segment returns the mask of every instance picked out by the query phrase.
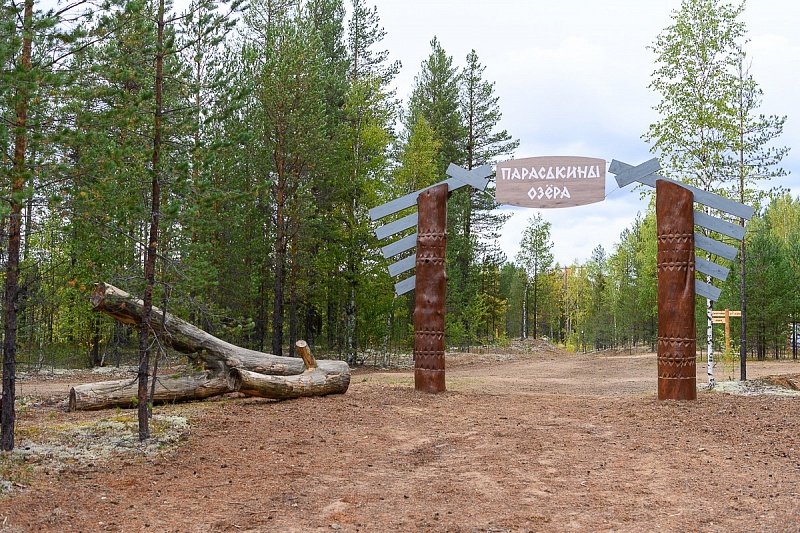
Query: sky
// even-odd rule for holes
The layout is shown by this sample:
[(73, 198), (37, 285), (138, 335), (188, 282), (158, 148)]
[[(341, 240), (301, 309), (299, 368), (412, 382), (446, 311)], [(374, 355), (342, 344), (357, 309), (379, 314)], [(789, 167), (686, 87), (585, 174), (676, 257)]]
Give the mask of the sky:
[[(389, 59), (402, 61), (402, 68), (394, 83), (398, 97), (406, 104), (422, 62), (430, 56), (430, 41), (435, 35), (456, 66), (464, 67), (467, 54), (474, 49), (485, 68), (484, 79), (494, 82), (503, 118), (498, 126), (521, 141), (514, 158), (541, 156), (587, 156), (637, 165), (654, 157), (642, 136), (657, 118), (653, 108), (661, 97), (648, 88), (655, 65), (655, 53), (647, 48), (672, 21), (671, 14), (680, 7), (680, 0), (560, 0), (556, 1), (470, 0), (373, 0), (386, 33), (381, 49), (389, 50)], [(800, 195), (800, 35), (800, 3), (796, 0), (749, 0), (741, 19), (747, 26), (749, 41), (746, 46), (752, 74), (764, 92), (761, 114), (789, 116), (778, 144), (791, 148), (781, 167), (791, 174), (772, 183), (786, 187), (796, 196)], [(647, 203), (630, 186), (619, 190), (612, 174), (607, 174), (605, 201), (594, 204), (569, 208), (540, 210), (504, 206), (500, 210), (513, 215), (503, 228), (500, 245), (509, 260), (513, 260), (529, 218), (539, 212), (551, 224), (554, 259), (562, 265), (589, 260), (592, 250), (601, 244), (608, 254)]]

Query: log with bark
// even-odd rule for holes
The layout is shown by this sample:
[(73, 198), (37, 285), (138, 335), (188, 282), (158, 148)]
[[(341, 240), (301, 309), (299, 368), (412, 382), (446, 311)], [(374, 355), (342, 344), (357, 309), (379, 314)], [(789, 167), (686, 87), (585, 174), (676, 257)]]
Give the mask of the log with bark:
[[(298, 341), (297, 346), (301, 358), (283, 357), (238, 347), (219, 339), (195, 326), (153, 307), (150, 324), (154, 334), (164, 344), (203, 363), (206, 372), (171, 381), (158, 378), (154, 401), (169, 402), (193, 400), (236, 391), (249, 395), (275, 399), (282, 399), (343, 393), (348, 390), (350, 378), (350, 369), (346, 362), (333, 360), (315, 361), (305, 341)], [(96, 409), (131, 406), (128, 387), (136, 387), (135, 380), (118, 380), (73, 387), (70, 392), (70, 409)], [(142, 318), (142, 301), (109, 284), (100, 283), (95, 286), (91, 299), (94, 309), (129, 325), (140, 325)]]
[[(78, 385), (71, 388), (69, 395), (69, 410), (98, 410), (117, 407), (128, 408), (137, 406), (138, 380), (134, 378)], [(188, 375), (157, 376), (153, 399), (154, 404), (199, 400), (231, 392), (227, 379), (222, 377), (210, 377), (208, 372), (199, 372)]]

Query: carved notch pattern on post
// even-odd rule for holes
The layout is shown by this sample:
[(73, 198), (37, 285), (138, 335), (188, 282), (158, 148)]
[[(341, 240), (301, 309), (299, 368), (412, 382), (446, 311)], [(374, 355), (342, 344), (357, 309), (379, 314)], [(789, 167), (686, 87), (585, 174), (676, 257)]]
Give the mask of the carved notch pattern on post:
[(669, 271), (686, 271), (695, 269), (693, 248), (694, 246), (693, 237), (694, 233), (685, 233), (673, 234), (657, 235), (658, 246), (657, 257), (657, 269)]
[(658, 337), (658, 379), (683, 380), (695, 380), (694, 375), (688, 375), (687, 370), (694, 370), (695, 365), (693, 358), (687, 358), (687, 353), (693, 353), (697, 341), (693, 338)]
[(446, 207), (448, 188), (446, 183), (424, 191), (418, 196), (419, 230), (417, 239), (416, 266), (417, 271), (414, 318), (415, 390), (427, 392), (443, 392), (445, 388), (444, 376), (445, 366), (445, 309), (446, 287), (445, 257), (447, 237), (446, 232)]

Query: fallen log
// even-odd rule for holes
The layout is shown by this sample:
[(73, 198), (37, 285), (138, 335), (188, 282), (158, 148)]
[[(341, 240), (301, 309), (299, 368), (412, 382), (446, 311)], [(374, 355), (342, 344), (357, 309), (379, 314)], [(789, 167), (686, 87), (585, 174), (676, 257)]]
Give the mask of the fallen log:
[(321, 371), (317, 369), (310, 370), (299, 375), (284, 377), (260, 374), (243, 369), (233, 368), (228, 375), (228, 385), (232, 390), (240, 392), (246, 395), (274, 399), (290, 399), (302, 397), (344, 393), (348, 389), (350, 378), (349, 372), (337, 374)]
[[(298, 341), (296, 345), (300, 358), (278, 356), (238, 347), (215, 337), (191, 324), (153, 307), (150, 325), (154, 333), (165, 345), (201, 360), (207, 372), (168, 379), (158, 377), (154, 403), (189, 401), (237, 391), (250, 395), (275, 399), (284, 399), (342, 393), (348, 390), (350, 378), (350, 369), (346, 362), (334, 360), (315, 361), (305, 341)], [(137, 380), (133, 379), (104, 382), (77, 386), (70, 390), (69, 410), (85, 410), (132, 406), (137, 395)], [(139, 325), (142, 321), (142, 301), (109, 284), (97, 283), (90, 299), (94, 309), (129, 325)]]
[[(195, 326), (168, 313), (165, 316), (159, 308), (153, 306), (150, 322), (153, 332), (157, 336), (167, 345), (179, 352), (196, 356), (201, 359), (205, 367), (225, 377), (229, 368), (242, 368), (258, 373), (274, 375), (297, 375), (307, 370), (303, 361), (299, 358), (276, 356), (236, 346), (217, 338)], [(136, 326), (142, 323), (142, 301), (109, 284), (97, 283), (90, 299), (94, 309), (110, 316), (123, 323)], [(337, 372), (341, 369), (341, 361), (320, 361), (320, 368), (327, 369), (329, 363), (335, 363), (330, 370)]]
[[(138, 383), (137, 378), (127, 379), (84, 384), (70, 387), (68, 411), (85, 410), (98, 410), (110, 408), (130, 408), (136, 406)], [(210, 377), (208, 372), (198, 372), (191, 375), (157, 376), (153, 404), (171, 403), (200, 400), (232, 392), (226, 379), (222, 377)]]

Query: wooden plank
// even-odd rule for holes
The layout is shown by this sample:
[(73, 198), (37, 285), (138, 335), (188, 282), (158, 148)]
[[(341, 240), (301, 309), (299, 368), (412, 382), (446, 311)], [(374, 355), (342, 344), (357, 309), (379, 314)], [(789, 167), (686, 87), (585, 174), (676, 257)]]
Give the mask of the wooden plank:
[(722, 281), (726, 280), (729, 273), (729, 269), (700, 257), (695, 257), (695, 267), (696, 271), (713, 277)]
[(609, 172), (616, 174), (615, 178), (620, 188), (626, 186), (634, 181), (641, 181), (641, 179), (654, 173), (661, 169), (660, 163), (656, 157), (636, 166), (628, 166), (624, 168), (622, 163), (615, 160), (614, 159), (609, 167)]
[(408, 236), (398, 240), (382, 248), (383, 256), (388, 259), (389, 258), (412, 248), (416, 246), (417, 236), (416, 232)]
[[(446, 174), (471, 186), (479, 190), (485, 190), (489, 182), (488, 178), (494, 174), (491, 165), (484, 165), (471, 170), (467, 170), (451, 162), (446, 171)], [(450, 190), (457, 188), (451, 186)]]
[(694, 237), (696, 247), (716, 255), (732, 261), (736, 258), (738, 252), (737, 248), (720, 242), (695, 232)]
[(416, 255), (412, 255), (408, 257), (396, 262), (392, 264), (388, 267), (389, 273), (392, 276), (396, 276), (414, 268), (416, 265)]
[(695, 291), (696, 295), (700, 296), (713, 301), (717, 301), (721, 293), (721, 289), (717, 288), (712, 285), (705, 282), (699, 280), (695, 280)]
[[(755, 211), (753, 207), (729, 199), (716, 194), (687, 185), (683, 185), (693, 193), (694, 201), (715, 209), (728, 213), (734, 216), (748, 220), (754, 216)], [(660, 176), (659, 179), (667, 179)]]
[(412, 276), (395, 284), (395, 293), (397, 297), (408, 292), (415, 288), (416, 280), (416, 276)]
[(743, 226), (726, 221), (717, 217), (712, 216), (700, 211), (694, 210), (694, 221), (696, 225), (700, 226), (740, 241), (744, 239), (745, 229)]
[(393, 214), (407, 208), (413, 207), (417, 205), (417, 198), (421, 192), (430, 188), (446, 183), (448, 184), (448, 190), (453, 190), (468, 185), (463, 180), (454, 178), (449, 179), (421, 190), (413, 192), (369, 210), (369, 214), (373, 222), (387, 216)]
[(416, 191), (376, 207), (369, 210), (369, 214), (372, 221), (374, 221), (402, 210), (416, 205), (420, 191)]
[(720, 319), (716, 318), (712, 318), (712, 323), (717, 324), (722, 324), (726, 323), (726, 320), (724, 318)]
[(369, 214), (372, 221), (374, 221), (402, 210), (411, 207), (416, 206), (417, 198), (421, 192), (430, 188), (446, 183), (449, 191), (455, 190), (468, 185), (484, 191), (489, 182), (485, 178), (493, 174), (490, 165), (485, 165), (472, 170), (468, 171), (451, 163), (447, 171), (448, 175), (455, 176), (426, 188), (411, 193), (376, 207), (369, 210)]
[(383, 239), (397, 233), (410, 228), (416, 226), (418, 222), (418, 213), (413, 213), (390, 223), (376, 228), (375, 233), (378, 239)]
[[(654, 173), (640, 179), (638, 182), (655, 188), (655, 182), (662, 179), (677, 183), (692, 192), (694, 201), (712, 208), (720, 210), (735, 216), (749, 220), (754, 214), (755, 210), (751, 207), (710, 192), (702, 190), (692, 186), (675, 181)], [(633, 166), (615, 160), (611, 162), (613, 168), (621, 172), (626, 170)]]
[[(726, 316), (726, 311), (724, 310), (718, 310), (716, 311), (712, 311), (712, 317), (722, 317)], [(727, 311), (727, 315), (730, 317), (741, 317), (741, 311)]]

